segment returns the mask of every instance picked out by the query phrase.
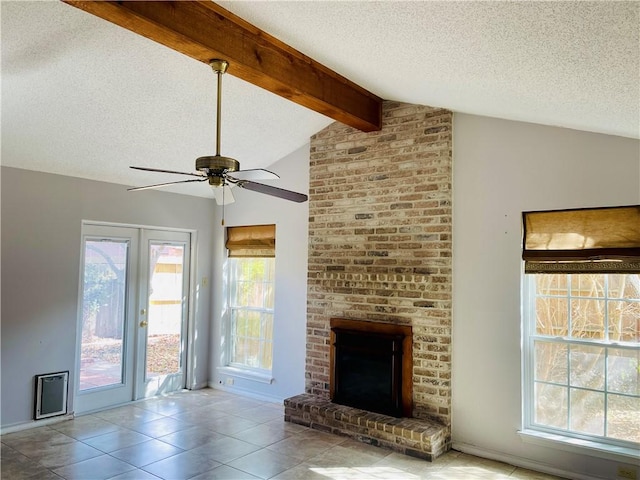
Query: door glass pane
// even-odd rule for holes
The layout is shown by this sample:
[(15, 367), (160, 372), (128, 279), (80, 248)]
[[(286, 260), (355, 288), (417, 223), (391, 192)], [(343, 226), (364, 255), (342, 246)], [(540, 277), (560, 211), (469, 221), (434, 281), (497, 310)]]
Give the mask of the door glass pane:
[(83, 390), (110, 385), (123, 383), (123, 356), (124, 348), (123, 335), (125, 323), (125, 312), (128, 242), (115, 240), (85, 240), (84, 260), (83, 299), (80, 380), (79, 390)]
[(162, 375), (172, 374), (181, 372), (181, 338), (185, 297), (183, 277), (185, 252), (185, 245), (172, 245), (151, 242), (149, 250), (149, 291), (146, 360), (146, 379)]

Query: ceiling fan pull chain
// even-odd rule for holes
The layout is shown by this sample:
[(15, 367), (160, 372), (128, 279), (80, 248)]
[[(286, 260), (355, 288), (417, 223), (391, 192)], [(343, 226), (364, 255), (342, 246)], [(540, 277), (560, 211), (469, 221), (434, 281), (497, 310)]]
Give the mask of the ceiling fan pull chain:
[(224, 198), (225, 192), (225, 184), (223, 181), (222, 188), (222, 218), (221, 225), (224, 226), (224, 222), (225, 206), (225, 202)]

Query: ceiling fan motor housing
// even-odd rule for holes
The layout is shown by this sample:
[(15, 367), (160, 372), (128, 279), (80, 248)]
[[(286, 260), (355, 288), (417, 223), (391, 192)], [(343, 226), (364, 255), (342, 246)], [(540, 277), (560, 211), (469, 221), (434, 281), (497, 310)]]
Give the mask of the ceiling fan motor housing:
[(240, 168), (239, 162), (233, 158), (220, 156), (203, 156), (196, 159), (196, 169), (208, 175), (210, 185), (215, 186), (219, 186), (223, 185), (223, 176), (225, 173), (238, 171)]

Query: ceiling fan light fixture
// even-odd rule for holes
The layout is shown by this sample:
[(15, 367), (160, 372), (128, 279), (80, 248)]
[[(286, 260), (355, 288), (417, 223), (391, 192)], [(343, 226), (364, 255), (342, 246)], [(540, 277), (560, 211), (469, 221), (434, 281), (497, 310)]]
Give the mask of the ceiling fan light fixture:
[(209, 185), (214, 189), (225, 185), (224, 179), (221, 177), (214, 176), (210, 176), (208, 180), (209, 180)]

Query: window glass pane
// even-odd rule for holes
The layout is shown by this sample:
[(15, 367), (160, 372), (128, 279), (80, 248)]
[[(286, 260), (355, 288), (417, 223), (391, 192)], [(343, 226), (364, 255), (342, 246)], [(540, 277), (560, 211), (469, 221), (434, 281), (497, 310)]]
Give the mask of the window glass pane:
[(632, 397), (617, 395), (608, 395), (607, 402), (607, 436), (630, 441), (640, 442), (640, 399), (636, 397)]
[(232, 297), (231, 302), (232, 306), (250, 307), (263, 308), (261, 307), (272, 308), (272, 305), (266, 304), (265, 300), (272, 302), (272, 294), (269, 296), (269, 290), (272, 289), (270, 272), (271, 274), (270, 264), (273, 263), (272, 259), (234, 259), (233, 261), (237, 264), (236, 273), (235, 287), (232, 291)]
[(571, 388), (570, 393), (571, 400), (570, 407), (570, 415), (571, 419), (570, 426), (571, 430), (578, 432), (602, 436), (604, 435), (604, 393)]
[(237, 280), (234, 284), (234, 287), (232, 291), (231, 304), (233, 306), (237, 306), (246, 305), (248, 302), (249, 293), (248, 292), (247, 284)]
[(582, 390), (575, 388), (570, 389), (571, 401), (571, 420), (570, 429), (576, 432), (587, 433), (593, 435), (604, 435), (604, 394), (599, 392), (592, 392), (588, 390)]
[(247, 331), (246, 335), (251, 338), (261, 338), (261, 316), (260, 312), (254, 311), (249, 311), (245, 313), (247, 317)]
[[(609, 348), (607, 360), (607, 386), (610, 391), (636, 395), (640, 395), (640, 351), (624, 350), (623, 349)], [(640, 403), (640, 399), (635, 400)]]
[(571, 299), (571, 336), (575, 338), (598, 339), (605, 339), (605, 300)]
[(536, 300), (536, 314), (537, 318), (536, 327), (536, 332), (538, 335), (559, 336), (567, 336), (568, 332), (568, 309), (567, 298), (551, 297), (538, 297)]
[(564, 384), (566, 385), (568, 381), (568, 349), (567, 345), (556, 343), (537, 341), (535, 343), (535, 380)]
[(264, 331), (263, 335), (266, 341), (271, 341), (273, 340), (273, 315), (271, 314), (265, 314), (267, 313), (263, 314), (264, 322)]
[(537, 424), (565, 429), (567, 428), (568, 410), (567, 388), (559, 386), (540, 383), (535, 382), (535, 403), (534, 420)]
[(240, 336), (243, 337), (247, 335), (248, 329), (248, 324), (246, 316), (247, 312), (239, 310), (236, 310), (233, 312), (236, 319), (235, 326), (235, 332), (236, 336)]
[(615, 275), (611, 274), (609, 277), (609, 298), (634, 299), (640, 299), (640, 274), (628, 274), (624, 275), (620, 274)]
[(568, 292), (568, 275), (535, 275), (536, 285), (536, 290), (538, 295), (551, 296), (566, 296)]
[(261, 359), (261, 363), (264, 369), (265, 368), (271, 369), (272, 363), (272, 342), (265, 341), (262, 346)]
[(571, 276), (571, 296), (578, 297), (588, 297), (605, 298), (605, 287), (606, 285), (605, 280), (606, 274), (581, 274)]
[(260, 340), (255, 338), (248, 338), (245, 343), (246, 353), (245, 363), (249, 366), (254, 367), (259, 367), (260, 365), (259, 361), (260, 353)]
[(245, 337), (239, 337), (235, 336), (232, 347), (232, 361), (236, 363), (244, 364), (247, 357), (246, 353), (245, 342)]
[(274, 302), (275, 298), (274, 291), (274, 283), (270, 283), (265, 285), (264, 292), (265, 297), (264, 300), (264, 307), (268, 309), (273, 309), (274, 307)]
[(608, 321), (609, 337), (610, 341), (635, 342), (640, 342), (640, 302), (636, 301), (610, 300), (608, 303), (608, 311), (609, 317)]
[(604, 348), (578, 345), (572, 345), (570, 348), (570, 382), (572, 386), (582, 387), (600, 390), (604, 388)]
[(234, 306), (244, 306), (248, 307), (250, 306), (259, 307), (261, 304), (261, 284), (246, 280), (247, 279), (239, 279), (236, 285), (236, 297), (233, 303)]

